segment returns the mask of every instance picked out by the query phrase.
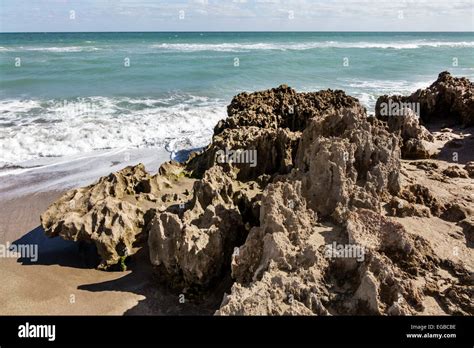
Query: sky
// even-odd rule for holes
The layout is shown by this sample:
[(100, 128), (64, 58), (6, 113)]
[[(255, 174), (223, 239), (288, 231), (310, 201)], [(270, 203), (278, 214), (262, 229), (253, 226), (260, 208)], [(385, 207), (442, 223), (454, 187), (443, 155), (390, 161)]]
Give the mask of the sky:
[(474, 0), (231, 0), (0, 0), (0, 32), (67, 32), (130, 31), (474, 31)]

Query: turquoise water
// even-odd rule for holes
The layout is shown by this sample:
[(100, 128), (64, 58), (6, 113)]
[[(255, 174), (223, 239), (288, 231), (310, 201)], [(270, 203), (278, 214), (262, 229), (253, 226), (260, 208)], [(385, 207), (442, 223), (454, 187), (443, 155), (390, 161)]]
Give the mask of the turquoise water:
[(447, 70), (457, 76), (474, 77), (474, 33), (466, 33), (70, 33), (0, 34), (0, 165), (18, 163), (43, 157), (58, 157), (86, 153), (100, 149), (165, 147), (172, 152), (180, 149), (200, 147), (209, 142), (214, 124), (225, 115), (225, 107), (235, 93), (270, 88), (285, 83), (303, 92), (328, 88), (343, 89), (358, 99), (371, 110), (378, 95), (389, 93), (410, 93), (433, 82), (440, 71)]

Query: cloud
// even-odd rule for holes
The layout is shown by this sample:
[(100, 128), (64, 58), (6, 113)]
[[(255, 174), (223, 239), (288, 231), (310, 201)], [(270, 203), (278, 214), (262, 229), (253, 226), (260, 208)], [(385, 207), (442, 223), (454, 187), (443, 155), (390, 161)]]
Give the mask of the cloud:
[[(33, 7), (29, 0), (2, 0), (0, 15), (1, 30), (20, 31), (40, 31), (51, 30), (62, 31), (71, 29), (84, 31), (101, 30), (100, 23), (108, 30), (125, 30), (180, 30), (265, 30), (369, 30), (378, 31), (388, 29), (395, 30), (463, 30), (472, 31), (474, 27), (474, 0), (334, 0), (330, 1), (316, 0), (85, 0), (36, 0)], [(69, 10), (76, 10), (78, 20), (72, 24), (68, 19)], [(184, 11), (186, 17), (177, 24), (180, 11)], [(403, 22), (399, 17), (399, 12), (403, 10)], [(155, 26), (160, 21), (160, 27)]]

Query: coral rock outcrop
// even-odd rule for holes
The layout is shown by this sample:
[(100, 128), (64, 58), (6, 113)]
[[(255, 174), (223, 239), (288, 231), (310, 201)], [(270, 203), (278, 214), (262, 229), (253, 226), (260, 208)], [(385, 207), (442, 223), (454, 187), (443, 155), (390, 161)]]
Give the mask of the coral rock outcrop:
[[(329, 90), (312, 93), (299, 93), (285, 85), (270, 90), (236, 95), (228, 108), (228, 117), (217, 124), (211, 143), (200, 152), (193, 153), (184, 163), (170, 162), (163, 164), (155, 176), (147, 174), (141, 164), (100, 179), (96, 184), (67, 192), (41, 216), (46, 235), (95, 243), (105, 269), (142, 247), (147, 248), (156, 275), (153, 279), (180, 291), (189, 289), (203, 293), (231, 278), (217, 315), (340, 315), (349, 314), (400, 315), (425, 314), (428, 298), (435, 298), (440, 307), (434, 310), (447, 314), (473, 314), (466, 296), (469, 292), (471, 262), (451, 258), (449, 253), (439, 253), (439, 242), (431, 242), (428, 235), (411, 232), (413, 219), (436, 219), (454, 228), (450, 233), (458, 241), (465, 236), (466, 244), (464, 251), (469, 256), (472, 245), (472, 201), (449, 202), (449, 189), (432, 190), (428, 179), (419, 183), (408, 175), (403, 158), (423, 159), (432, 157), (433, 135), (422, 125), (440, 119), (472, 125), (473, 108), (472, 85), (468, 80), (451, 77), (448, 73), (441, 73), (437, 81), (425, 90), (420, 90), (407, 97), (382, 97), (377, 101), (376, 117), (370, 117), (357, 100), (340, 91)], [(470, 162), (463, 168), (440, 165), (433, 160), (412, 162), (411, 170), (445, 180), (447, 176), (468, 186), (472, 170)], [(421, 105), (419, 119), (409, 107), (394, 117), (380, 113), (383, 102), (413, 102)]]

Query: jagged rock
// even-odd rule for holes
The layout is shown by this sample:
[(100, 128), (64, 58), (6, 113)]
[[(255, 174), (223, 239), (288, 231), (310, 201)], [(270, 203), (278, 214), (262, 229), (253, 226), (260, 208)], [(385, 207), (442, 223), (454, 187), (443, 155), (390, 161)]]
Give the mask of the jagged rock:
[(287, 173), (293, 166), (293, 159), (299, 137), (299, 132), (293, 132), (287, 129), (264, 129), (253, 126), (234, 129), (229, 128), (214, 136), (213, 141), (204, 151), (201, 155), (194, 157), (187, 163), (186, 168), (197, 176), (202, 176), (205, 171), (215, 165), (221, 166), (224, 171), (233, 178), (242, 181), (256, 180), (260, 175), (271, 175), (277, 173)]
[[(379, 199), (399, 191), (399, 150), (397, 138), (389, 133), (376, 120), (368, 121), (366, 111), (352, 98), (339, 91), (328, 91), (299, 94), (283, 86), (279, 89), (256, 93), (251, 95), (243, 94), (235, 98), (229, 109), (229, 118), (217, 127), (212, 144), (185, 164), (186, 170), (203, 177), (194, 184), (199, 185), (219, 176), (237, 184), (238, 189), (232, 193), (235, 198), (251, 180), (256, 180), (265, 175), (277, 175), (273, 181), (286, 180), (301, 182), (303, 189), (298, 195), (307, 198), (309, 206), (323, 217), (331, 216), (337, 208), (339, 217), (348, 209), (360, 206), (379, 209)], [(223, 251), (222, 245), (205, 244), (191, 254), (204, 254), (209, 256), (208, 264), (200, 258), (188, 256), (190, 248), (182, 237), (189, 229), (196, 238), (207, 238), (210, 231), (224, 239), (231, 235), (240, 235), (245, 237), (245, 233), (228, 231), (229, 227), (223, 228), (217, 225), (213, 230), (200, 228), (199, 217), (203, 210), (214, 210), (217, 203), (210, 199), (205, 199), (198, 210), (191, 204), (182, 216), (166, 212), (156, 216), (151, 223), (149, 242), (152, 263), (156, 265), (159, 273), (176, 278), (181, 278), (184, 284), (206, 285), (217, 276), (227, 261), (222, 259), (222, 255), (231, 253), (231, 248)], [(252, 168), (249, 163), (219, 163), (218, 151), (229, 149), (257, 150), (260, 165)], [(285, 111), (293, 103), (308, 105), (305, 113), (297, 113), (297, 117), (304, 117), (297, 124), (307, 126), (302, 132), (283, 127), (293, 127), (294, 122), (286, 119), (294, 115)], [(236, 217), (248, 207), (248, 200), (243, 200), (244, 204), (235, 204), (229, 197), (226, 208), (234, 212)], [(251, 257), (245, 257), (248, 267), (244, 272), (241, 264), (239, 269), (232, 267), (233, 275), (238, 278), (239, 271), (249, 276), (254, 265)], [(170, 243), (180, 250), (187, 250), (185, 259), (178, 250), (165, 254), (160, 251), (160, 244), (166, 247)], [(249, 117), (242, 106), (256, 104), (260, 107), (251, 107), (253, 116)], [(247, 221), (234, 222), (233, 227), (240, 231)], [(195, 189), (193, 203), (202, 199), (202, 194)], [(268, 127), (267, 119), (277, 120), (277, 127)], [(249, 240), (255, 234), (261, 233), (256, 226), (250, 233)], [(208, 247), (215, 254), (209, 255)], [(276, 239), (270, 243), (279, 243)], [(194, 263), (201, 263), (200, 268)]]
[[(294, 165), (295, 154), (302, 131), (306, 128), (308, 120), (329, 111), (341, 110), (344, 108), (357, 107), (359, 112), (365, 115), (365, 111), (355, 98), (348, 96), (342, 91), (327, 90), (311, 93), (298, 93), (284, 84), (277, 88), (260, 92), (250, 93), (242, 93), (234, 97), (228, 108), (228, 117), (220, 121), (215, 128), (212, 143), (199, 155), (194, 156), (187, 164), (187, 168), (199, 177), (209, 168), (216, 164), (220, 164), (228, 172), (241, 181), (251, 180), (263, 174), (271, 175), (275, 173), (282, 174), (289, 172)], [(228, 163), (231, 161), (218, 162), (220, 155), (236, 150), (244, 150), (256, 151), (258, 158), (256, 166), (248, 163)]]
[(397, 139), (376, 123), (372, 124), (366, 119), (365, 112), (360, 106), (355, 106), (350, 109), (329, 112), (311, 120), (303, 133), (297, 154), (296, 165), (299, 172), (295, 175), (303, 181), (303, 194), (308, 201), (309, 206), (323, 216), (328, 216), (341, 209), (352, 207), (366, 207), (374, 209), (379, 209), (379, 200), (386, 195), (398, 193), (400, 188), (399, 169), (400, 165), (399, 161), (400, 151)]
[(457, 203), (447, 203), (444, 207), (443, 212), (440, 217), (445, 220), (453, 222), (457, 222), (462, 220), (466, 218), (468, 216), (472, 215), (472, 211), (467, 207), (461, 204)]
[(420, 103), (421, 109), (421, 118), (427, 123), (437, 119), (442, 119), (449, 123), (458, 122), (465, 126), (470, 126), (474, 125), (474, 85), (467, 78), (457, 78), (452, 76), (446, 71), (439, 74), (438, 78), (429, 88), (419, 90), (410, 96), (410, 100)]
[(387, 206), (390, 215), (400, 217), (416, 216), (421, 217), (429, 217), (431, 216), (429, 208), (423, 206), (410, 203), (397, 197), (392, 197), (391, 201), (390, 201)]
[[(433, 251), (425, 239), (412, 237), (401, 225), (369, 210), (362, 209), (352, 213), (348, 219), (347, 228), (349, 243), (364, 247), (369, 253), (358, 271), (362, 282), (355, 294), (357, 299), (365, 301), (370, 311), (374, 314), (414, 314), (422, 309), (423, 290), (418, 287), (412, 279), (413, 275), (423, 274), (436, 268), (439, 261), (435, 257)], [(363, 290), (364, 296), (359, 295), (364, 284), (365, 277), (370, 277), (373, 284), (372, 293)]]
[[(220, 309), (215, 313), (219, 315), (246, 315), (301, 314), (329, 315), (346, 314), (388, 314), (393, 315), (414, 314), (422, 310), (423, 289), (412, 279), (414, 275), (427, 273), (437, 267), (438, 262), (427, 242), (421, 238), (414, 238), (400, 225), (391, 221), (372, 211), (362, 210), (350, 213), (345, 236), (346, 243), (362, 248), (364, 257), (360, 260), (352, 256), (328, 258), (325, 252), (327, 246), (324, 239), (312, 225), (312, 211), (306, 208), (304, 201), (298, 201), (298, 207), (294, 213), (285, 206), (296, 197), (301, 185), (286, 183), (271, 184), (262, 198), (261, 226), (252, 230), (246, 242), (235, 257), (232, 269), (237, 281), (233, 286), (230, 294), (226, 295)], [(295, 227), (299, 233), (293, 233)]]
[(434, 145), (427, 142), (423, 140), (417, 139), (412, 138), (404, 142), (402, 149), (402, 154), (403, 158), (410, 159), (424, 159), (431, 158), (436, 155), (437, 151)]
[[(434, 156), (437, 151), (433, 143), (434, 139), (433, 135), (423, 126), (419, 124), (419, 116), (407, 106), (403, 106), (404, 104), (403, 97), (397, 96), (388, 97), (384, 96), (378, 99), (376, 105), (376, 116), (387, 123), (389, 131), (399, 135), (401, 139), (401, 153), (403, 158), (412, 159), (426, 159)], [(393, 115), (382, 112), (384, 106), (393, 103), (403, 105)]]
[(419, 184), (412, 184), (405, 187), (401, 190), (399, 196), (409, 202), (423, 205), (429, 208), (433, 215), (438, 216), (442, 213), (443, 208), (441, 203), (434, 197), (428, 188)]
[(193, 197), (188, 207), (183, 207), (181, 212), (177, 213), (166, 211), (155, 215), (149, 225), (149, 237), (148, 241), (151, 262), (158, 270), (159, 275), (167, 279), (171, 279), (173, 284), (183, 286), (192, 284), (206, 286), (216, 277), (220, 275), (224, 267), (230, 265), (231, 254), (235, 245), (245, 237), (245, 230), (242, 219), (238, 209), (234, 204), (232, 198), (234, 191), (232, 187), (232, 181), (224, 174), (218, 165), (207, 170), (202, 180), (196, 182), (193, 189)]
[(467, 172), (469, 176), (470, 177), (474, 177), (474, 161), (470, 161), (466, 163), (464, 168)]
[(402, 139), (402, 157), (409, 159), (421, 159), (430, 158), (437, 154), (437, 150), (433, 143), (434, 138), (426, 128), (419, 124), (418, 116), (426, 124), (441, 120), (451, 125), (460, 124), (467, 126), (474, 126), (474, 90), (473, 85), (468, 79), (452, 77), (448, 72), (442, 72), (434, 83), (426, 89), (420, 89), (409, 96), (390, 96), (386, 95), (379, 97), (376, 103), (375, 112), (377, 117), (387, 122), (390, 131), (399, 132)]
[(135, 250), (133, 244), (145, 223), (146, 204), (142, 204), (149, 199), (148, 194), (152, 194), (160, 186), (160, 182), (146, 173), (143, 165), (138, 165), (134, 167), (128, 167), (120, 171), (101, 178), (97, 183), (84, 188), (76, 189), (67, 192), (41, 215), (41, 221), (46, 234), (51, 237), (60, 236), (67, 240), (92, 242), (97, 246), (97, 250), (101, 258), (101, 267), (105, 268), (118, 262), (120, 257), (133, 254)]
[(231, 128), (238, 128), (252, 126), (268, 129), (286, 128), (292, 131), (300, 131), (306, 128), (306, 121), (311, 118), (316, 116), (320, 113), (330, 109), (337, 109), (351, 107), (358, 104), (357, 99), (346, 95), (343, 91), (338, 90), (334, 91), (330, 90), (326, 90), (310, 93), (298, 93), (293, 89), (285, 85), (282, 85), (277, 88), (259, 92), (250, 93), (242, 93), (234, 97), (231, 103), (228, 107), (228, 118), (219, 122), (215, 129), (215, 134), (218, 134), (225, 129)]
[[(316, 214), (312, 211), (307, 209), (305, 201), (302, 197), (301, 182), (297, 181), (293, 183), (285, 182), (279, 182), (269, 185), (262, 197), (260, 212), (260, 226), (252, 228), (245, 243), (233, 257), (232, 266), (232, 275), (238, 282), (245, 283), (257, 279), (266, 268), (271, 259), (277, 263), (281, 261), (284, 268), (285, 260), (281, 259), (275, 253), (281, 243), (288, 243), (292, 240), (297, 240), (307, 237), (316, 222)], [(297, 257), (296, 249), (293, 249), (293, 258)]]
[[(301, 181), (279, 181), (268, 186), (262, 197), (262, 206), (260, 212), (260, 226), (252, 228), (244, 245), (234, 254), (232, 262), (232, 275), (237, 281), (232, 288), (232, 293), (225, 298), (217, 314), (223, 315), (236, 314), (309, 314), (318, 313), (323, 315), (328, 313), (324, 308), (315, 290), (318, 284), (317, 279), (323, 281), (323, 275), (316, 266), (311, 268), (318, 261), (325, 263), (324, 258), (318, 258), (319, 241), (310, 239), (316, 225), (316, 214), (306, 207), (305, 201), (301, 194)], [(308, 283), (303, 281), (303, 277), (308, 279)]]
[(408, 110), (405, 115), (392, 117), (389, 117), (387, 121), (389, 128), (391, 132), (399, 131), (403, 140), (402, 154), (406, 158), (427, 158), (431, 157), (433, 153), (430, 150), (430, 145), (434, 140), (433, 136), (424, 126), (420, 125), (418, 116)]
[(271, 272), (266, 272), (263, 276), (261, 280), (248, 286), (244, 286), (239, 283), (235, 283), (232, 288), (232, 295), (226, 295), (216, 315), (312, 315), (316, 314), (321, 315), (329, 315), (329, 313), (324, 307), (320, 300), (312, 289), (314, 285), (308, 285), (302, 282), (301, 278), (305, 276), (297, 273), (293, 275), (280, 271), (277, 269), (273, 271), (273, 265), (271, 262), (270, 266)]
[[(101, 179), (97, 184), (68, 192), (42, 215), (42, 222), (48, 235), (96, 243), (104, 266), (112, 265), (125, 255), (133, 254), (142, 238), (148, 238), (149, 256), (158, 280), (180, 290), (197, 289), (204, 291), (231, 277), (235, 281), (216, 314), (329, 315), (356, 314), (399, 315), (423, 313), (424, 298), (428, 294), (440, 300), (446, 313), (469, 314), (468, 289), (468, 270), (461, 264), (452, 264), (436, 255), (426, 239), (411, 233), (395, 220), (405, 217), (427, 217), (431, 214), (460, 224), (470, 244), (472, 212), (461, 205), (437, 198), (429, 184), (410, 184), (401, 188), (400, 157), (425, 158), (431, 156), (432, 136), (409, 110), (395, 118), (369, 117), (357, 100), (339, 91), (330, 90), (313, 93), (298, 93), (285, 85), (268, 91), (238, 94), (227, 109), (229, 117), (216, 125), (212, 143), (201, 152), (192, 154), (185, 163), (169, 162), (162, 165), (157, 175), (151, 176), (145, 172), (143, 166), (131, 167)], [(417, 91), (423, 122), (444, 116), (469, 121), (472, 114), (472, 83), (443, 74), (426, 92)], [(256, 157), (243, 160), (221, 160), (226, 151), (255, 151)], [(438, 166), (423, 161), (418, 167), (433, 173)], [(441, 268), (450, 270), (449, 278), (442, 278)], [(435, 95), (449, 89), (451, 97)], [(450, 286), (441, 287), (437, 282), (440, 278)], [(457, 88), (461, 96), (453, 97), (451, 92)], [(412, 97), (395, 97), (402, 102)]]
[[(431, 86), (426, 89), (420, 89), (409, 96), (395, 96), (391, 97), (385, 96), (380, 97), (377, 101), (377, 105), (384, 101), (388, 102), (391, 100), (396, 103), (400, 102), (405, 103), (418, 103), (420, 110), (420, 116), (424, 123), (428, 123), (436, 121), (443, 121), (449, 126), (457, 124), (461, 124), (465, 126), (470, 126), (474, 125), (474, 85), (467, 78), (457, 78), (452, 76), (446, 71), (439, 74), (438, 78)], [(380, 107), (376, 105), (376, 113), (380, 115)]]
[[(140, 247), (133, 244), (142, 237), (146, 237), (142, 232), (155, 210), (159, 210), (163, 202), (171, 200), (165, 198), (173, 191), (173, 199), (184, 196), (173, 186), (173, 182), (160, 175), (152, 176), (146, 172), (142, 163), (122, 170), (102, 178), (96, 183), (86, 187), (72, 190), (67, 192), (49, 207), (41, 216), (41, 222), (46, 234), (51, 237), (59, 236), (67, 240), (88, 242), (96, 245), (101, 261), (99, 268), (105, 269), (119, 262), (120, 258), (133, 255)], [(179, 186), (186, 187), (182, 180)]]
[(468, 178), (469, 176), (467, 171), (463, 169), (456, 165), (452, 165), (454, 166), (450, 166), (444, 170), (443, 171), (442, 173), (447, 176), (453, 178)]

